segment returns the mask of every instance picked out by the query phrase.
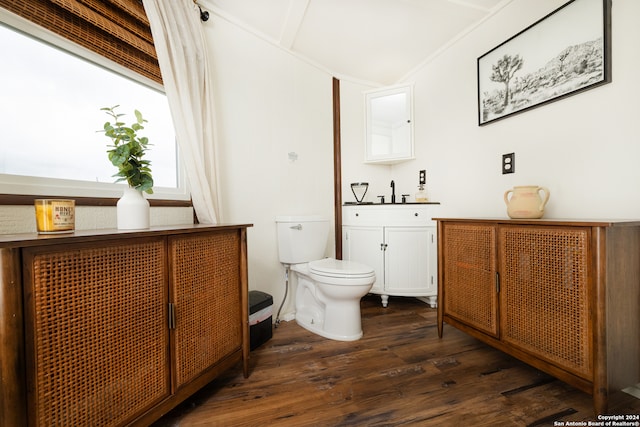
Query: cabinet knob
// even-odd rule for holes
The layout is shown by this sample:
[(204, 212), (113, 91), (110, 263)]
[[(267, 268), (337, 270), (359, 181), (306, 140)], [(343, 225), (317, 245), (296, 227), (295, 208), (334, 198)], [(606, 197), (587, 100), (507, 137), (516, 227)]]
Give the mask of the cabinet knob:
[(420, 214), (416, 212), (415, 214), (414, 212), (414, 216), (418, 217), (419, 215)]
[(358, 217), (359, 215), (359, 213), (356, 213), (355, 216)]

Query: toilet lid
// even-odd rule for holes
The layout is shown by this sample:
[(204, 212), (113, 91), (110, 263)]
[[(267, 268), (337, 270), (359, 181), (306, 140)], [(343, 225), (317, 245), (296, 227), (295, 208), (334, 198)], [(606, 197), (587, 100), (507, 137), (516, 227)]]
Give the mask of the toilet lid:
[(333, 277), (344, 277), (361, 278), (368, 277), (374, 274), (374, 269), (364, 264), (352, 261), (338, 260), (331, 258), (325, 258), (325, 259), (309, 262), (309, 268), (310, 272), (319, 275)]

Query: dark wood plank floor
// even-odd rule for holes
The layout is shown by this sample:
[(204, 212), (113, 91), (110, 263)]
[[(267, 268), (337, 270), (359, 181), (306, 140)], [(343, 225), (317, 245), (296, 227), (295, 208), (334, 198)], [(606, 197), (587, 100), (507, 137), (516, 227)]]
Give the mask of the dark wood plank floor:
[[(245, 380), (239, 366), (220, 377), (157, 422), (153, 427), (234, 426), (553, 426), (555, 422), (580, 421), (597, 421), (593, 413), (591, 396), (483, 344), (446, 324), (443, 339), (437, 337), (435, 310), (413, 298), (391, 298), (389, 308), (381, 308), (378, 296), (366, 296), (362, 301), (364, 338), (355, 342), (341, 342), (329, 340), (308, 332), (293, 322), (282, 322), (271, 340), (250, 354), (251, 376)], [(610, 411), (614, 414), (640, 414), (640, 400), (625, 395)]]

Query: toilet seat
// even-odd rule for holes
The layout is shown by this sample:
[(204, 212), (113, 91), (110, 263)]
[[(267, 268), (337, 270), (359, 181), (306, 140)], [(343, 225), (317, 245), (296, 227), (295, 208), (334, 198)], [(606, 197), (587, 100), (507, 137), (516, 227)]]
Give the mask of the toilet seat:
[(309, 272), (318, 276), (345, 279), (361, 279), (371, 277), (375, 275), (374, 269), (366, 265), (352, 261), (340, 260), (329, 258), (309, 262)]

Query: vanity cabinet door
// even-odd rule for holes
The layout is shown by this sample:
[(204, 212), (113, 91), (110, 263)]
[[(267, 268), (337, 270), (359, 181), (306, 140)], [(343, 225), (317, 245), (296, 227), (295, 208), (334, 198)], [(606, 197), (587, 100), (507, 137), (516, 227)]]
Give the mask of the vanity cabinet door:
[(372, 288), (371, 292), (383, 292), (385, 287), (384, 250), (384, 227), (343, 227), (343, 259), (362, 263), (373, 268), (376, 276), (376, 280)]
[(169, 359), (169, 334), (166, 318), (167, 296), (165, 238), (123, 239), (117, 241), (46, 246), (24, 249), (25, 325), (29, 426), (72, 426), (125, 425), (170, 394)]
[(496, 227), (492, 225), (469, 223), (442, 223), (440, 240), (442, 251), (442, 272), (441, 277), (443, 281), (441, 292), (442, 309), (444, 314), (478, 330), (495, 337), (498, 337), (498, 290), (496, 264)]
[(432, 268), (436, 252), (433, 227), (385, 227), (385, 290), (394, 295), (422, 295), (431, 291), (434, 295), (437, 291), (436, 287), (435, 272)]

